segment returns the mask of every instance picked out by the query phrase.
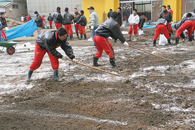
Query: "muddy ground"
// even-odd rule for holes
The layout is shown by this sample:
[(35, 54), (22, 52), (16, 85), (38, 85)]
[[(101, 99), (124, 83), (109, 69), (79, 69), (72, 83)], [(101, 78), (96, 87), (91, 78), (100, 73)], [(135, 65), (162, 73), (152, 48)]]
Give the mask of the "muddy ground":
[[(99, 68), (122, 75), (116, 76), (105, 73), (72, 63), (68, 61), (60, 61), (59, 75), (63, 80), (63, 82), (55, 82), (52, 78), (52, 71), (48, 56), (46, 55), (40, 68), (33, 73), (31, 84), (25, 84), (25, 79), (30, 65), (33, 59), (33, 50), (36, 37), (30, 38), (20, 38), (15, 40), (18, 44), (18, 49), (14, 55), (10, 56), (5, 53), (0, 54), (0, 65), (1, 69), (0, 84), (3, 87), (0, 87), (0, 130), (15, 129), (39, 129), (43, 130), (64, 129), (96, 130), (103, 129), (117, 130), (121, 129), (136, 130), (169, 130), (173, 129), (184, 130), (195, 130), (195, 63), (195, 41), (191, 42), (182, 42), (177, 46), (164, 46), (152, 47), (152, 41), (154, 34), (154, 29), (144, 29), (144, 35), (138, 37), (138, 42), (129, 42), (130, 45), (170, 59), (175, 61), (175, 63), (142, 52), (132, 48), (125, 47), (121, 44), (116, 43), (110, 40), (115, 51), (116, 59), (116, 64), (121, 66), (117, 68), (111, 68), (108, 56), (104, 53), (102, 57), (99, 61), (101, 65)], [(74, 52), (78, 61), (92, 66), (92, 57), (95, 52), (92, 42), (85, 40), (80, 41), (75, 39), (69, 43), (73, 46)], [(33, 45), (28, 49), (22, 49), (24, 42), (29, 42)], [(123, 28), (122, 31), (127, 31), (129, 28)], [(63, 50), (57, 49), (63, 54)], [(128, 34), (124, 36), (128, 39)], [(86, 34), (90, 37), (90, 33)]]

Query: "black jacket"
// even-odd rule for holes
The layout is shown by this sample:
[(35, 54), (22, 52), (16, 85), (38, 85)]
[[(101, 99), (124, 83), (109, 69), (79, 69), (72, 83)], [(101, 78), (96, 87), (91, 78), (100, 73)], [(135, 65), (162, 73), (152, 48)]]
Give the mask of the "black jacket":
[(142, 29), (145, 21), (145, 17), (141, 17), (140, 15), (140, 23), (139, 21), (140, 25), (141, 30)]
[(110, 36), (114, 39), (116, 40), (118, 39), (123, 43), (126, 41), (121, 32), (119, 29), (118, 24), (116, 21), (117, 20), (114, 20), (111, 16), (111, 18), (104, 22), (103, 24), (99, 25), (99, 26), (95, 31), (96, 34), (101, 36), (107, 38)]
[(108, 14), (108, 18), (110, 18), (112, 13), (112, 11), (109, 11)]
[(61, 13), (57, 12), (56, 11), (53, 15), (54, 24), (55, 23), (62, 23), (62, 18), (63, 20)]
[(35, 21), (37, 27), (42, 27), (42, 19), (40, 15), (38, 14), (37, 16), (36, 14)]
[(170, 12), (166, 10), (166, 11), (161, 12), (159, 18), (164, 18), (167, 22), (171, 22), (172, 20), (172, 16)]
[(80, 18), (76, 23), (81, 25), (79, 26), (86, 26), (87, 24), (87, 20), (85, 16), (83, 14), (82, 16), (81, 14)]
[(75, 17), (68, 12), (65, 12), (63, 16), (64, 20), (65, 21), (61, 24), (65, 25), (72, 24), (72, 21), (74, 18)]
[(118, 25), (119, 23), (121, 27), (122, 24), (121, 13), (118, 13), (118, 20), (117, 18)]
[(50, 14), (47, 19), (49, 21), (53, 21), (53, 18)]
[(2, 23), (2, 28), (3, 28), (7, 27), (7, 23), (5, 18), (0, 17), (1, 25)]
[(36, 40), (37, 44), (39, 45), (42, 50), (47, 49), (54, 57), (61, 58), (63, 57), (61, 53), (60, 53), (55, 49), (60, 46), (61, 46), (61, 47), (65, 52), (67, 56), (71, 59), (74, 59), (75, 58), (72, 47), (71, 46), (67, 41), (66, 39), (63, 41), (59, 40), (57, 36), (57, 31), (46, 31), (44, 32), (39, 35), (38, 36)]
[(77, 13), (75, 13), (74, 18), (74, 20), (73, 20), (75, 24), (80, 18), (80, 15), (77, 11)]

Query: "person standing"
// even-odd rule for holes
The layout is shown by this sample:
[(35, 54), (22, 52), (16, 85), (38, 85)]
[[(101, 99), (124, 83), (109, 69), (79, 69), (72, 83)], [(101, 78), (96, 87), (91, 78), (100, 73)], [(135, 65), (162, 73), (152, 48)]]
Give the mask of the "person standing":
[(171, 13), (168, 11), (167, 10), (165, 5), (163, 6), (162, 7), (162, 12), (160, 14), (159, 18), (164, 18), (168, 23), (167, 22), (167, 26), (169, 33), (170, 37), (171, 37), (172, 29), (171, 25), (172, 17)]
[(129, 36), (129, 40), (131, 40), (131, 36), (133, 32), (134, 29), (134, 36), (135, 36), (133, 41), (137, 41), (136, 37), (137, 35), (138, 30), (137, 32), (137, 30), (140, 19), (138, 15), (137, 16), (137, 11), (135, 8), (133, 11), (133, 14), (131, 14), (128, 20), (130, 24), (129, 33), (128, 32)]
[(47, 19), (49, 22), (50, 29), (52, 29), (53, 17), (52, 18), (51, 13), (49, 13), (49, 15)]
[(170, 38), (168, 31), (166, 26), (167, 22), (165, 19), (161, 18), (157, 21), (155, 34), (153, 42), (153, 46), (156, 47), (156, 41), (160, 34), (163, 33), (164, 35), (168, 40), (168, 44), (171, 45)]
[(2, 25), (1, 34), (1, 35), (5, 42), (6, 40), (7, 42), (7, 37), (4, 31), (5, 30), (3, 29), (8, 30), (7, 26), (7, 22), (5, 18), (5, 13), (3, 12), (1, 12), (0, 20)]
[(119, 6), (117, 10), (118, 16), (118, 17), (117, 19), (119, 30), (122, 24), (121, 12), (121, 8)]
[(59, 7), (57, 7), (57, 13), (56, 11), (53, 15), (54, 22), (57, 30), (62, 27), (62, 18), (63, 20), (61, 13), (61, 8)]
[(80, 19), (80, 15), (77, 9), (78, 8), (74, 8), (74, 14), (75, 12), (74, 16), (74, 20), (72, 21), (74, 21), (75, 31), (77, 36), (77, 38), (79, 38), (79, 34), (78, 34), (80, 26), (80, 24), (76, 24), (75, 23), (78, 23), (76, 22)]
[(39, 15), (37, 11), (35, 11), (34, 14), (36, 15), (34, 20), (36, 24), (37, 28), (38, 27), (37, 31), (38, 35), (41, 34), (42, 23), (42, 19), (40, 15)]
[(69, 10), (66, 6), (65, 11), (65, 12), (63, 16), (64, 20), (64, 23), (63, 24), (65, 28), (67, 31), (67, 35), (70, 35), (70, 39), (71, 41), (73, 37), (72, 30), (72, 24), (71, 26), (72, 22), (73, 18), (74, 20), (74, 16), (69, 13)]
[(44, 24), (45, 20), (45, 16), (43, 15), (41, 16), (42, 20), (42, 28), (46, 27), (45, 26), (45, 22)]
[(118, 26), (117, 20), (118, 14), (117, 12), (113, 12), (111, 15), (110, 19), (109, 19), (99, 26), (95, 31), (96, 34), (94, 39), (97, 49), (97, 51), (94, 57), (93, 58), (93, 65), (95, 66), (99, 66), (98, 62), (97, 64), (99, 58), (102, 56), (103, 50), (109, 55), (111, 65), (113, 66), (111, 67), (117, 67), (117, 65), (115, 63), (115, 56), (114, 51), (112, 47), (112, 46), (108, 40), (108, 38), (109, 36), (116, 40), (117, 39), (119, 39), (125, 46), (129, 46), (122, 34)]
[(27, 17), (27, 21), (28, 23), (31, 19), (31, 17), (29, 13)]
[(21, 22), (24, 23), (25, 16), (24, 13), (21, 17)]
[(96, 46), (94, 41), (95, 31), (98, 27), (100, 23), (99, 24), (99, 19), (98, 14), (94, 11), (94, 7), (92, 6), (91, 5), (88, 9), (90, 13), (90, 18), (89, 16), (90, 20), (91, 30), (92, 39), (94, 43), (94, 46)]
[(76, 23), (76, 24), (80, 24), (80, 30), (79, 28), (80, 32), (80, 39), (78, 40), (82, 40), (83, 39), (83, 35), (84, 35), (84, 39), (86, 39), (86, 36), (85, 27), (87, 24), (87, 20), (85, 16), (84, 17), (84, 12), (82, 9), (80, 12), (80, 18)]
[(108, 16), (108, 20), (109, 19), (112, 13), (112, 9), (110, 9), (107, 16)]
[(63, 55), (56, 50), (57, 47), (61, 46), (61, 47), (69, 58), (72, 60), (75, 58), (72, 47), (71, 46), (67, 41), (67, 40), (66, 36), (67, 32), (64, 28), (61, 28), (56, 31), (46, 31), (37, 36), (35, 47), (35, 54), (33, 62), (30, 67), (30, 69), (26, 78), (26, 81), (29, 82), (33, 72), (34, 71), (39, 68), (42, 62), (44, 55), (47, 53), (50, 59), (51, 64), (54, 71), (53, 72), (53, 77), (55, 81), (61, 81), (63, 80), (58, 77), (59, 62), (59, 58), (63, 60), (66, 60), (66, 56)]
[(170, 13), (171, 13), (171, 14), (173, 18), (173, 11), (170, 6), (171, 5), (167, 5), (167, 8)]

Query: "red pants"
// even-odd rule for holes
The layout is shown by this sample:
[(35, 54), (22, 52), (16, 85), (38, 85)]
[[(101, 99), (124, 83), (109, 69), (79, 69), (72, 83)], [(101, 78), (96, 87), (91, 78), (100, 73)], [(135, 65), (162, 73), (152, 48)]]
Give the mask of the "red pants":
[(69, 34), (71, 37), (72, 33), (72, 29), (71, 24), (67, 24), (69, 25), (64, 25), (66, 32), (67, 30), (67, 36)]
[(118, 24), (119, 30), (120, 28), (120, 24)]
[(99, 36), (95, 35), (94, 40), (97, 50), (96, 54), (95, 55), (96, 58), (100, 58), (102, 56), (103, 50), (107, 53), (108, 56), (109, 54), (109, 58), (111, 58), (115, 57), (114, 51), (112, 47), (112, 46), (108, 40), (108, 38), (106, 38)]
[(85, 26), (80, 26), (79, 29), (80, 30), (80, 34), (86, 35), (85, 28)]
[(195, 19), (193, 22), (192, 32), (194, 35), (195, 25)]
[(59, 62), (57, 57), (55, 57), (49, 53), (50, 52), (46, 49), (42, 50), (41, 49), (37, 43), (35, 45), (35, 53), (33, 62), (31, 66), (30, 65), (30, 70), (34, 71), (35, 70), (39, 68), (42, 62), (43, 56), (44, 58), (45, 53), (47, 53), (50, 59), (50, 60), (53, 70), (58, 70), (59, 66)]
[(158, 36), (162, 33), (164, 34), (167, 39), (170, 39), (169, 33), (167, 29), (167, 26), (163, 24), (158, 24), (160, 25), (157, 25), (155, 33), (154, 40), (157, 40)]
[(51, 26), (52, 28), (52, 22), (54, 21), (49, 21), (50, 28)]
[(1, 31), (1, 35), (4, 40), (7, 39), (6, 35), (3, 29)]
[(188, 31), (188, 35), (191, 39), (192, 35), (192, 31), (193, 23), (192, 21), (185, 21), (177, 30), (175, 35), (176, 39), (177, 37), (178, 39), (181, 34), (181, 32), (182, 34), (184, 30), (187, 29)]
[(136, 25), (130, 25), (129, 31), (129, 35), (132, 35), (132, 31), (134, 27), (134, 35), (137, 35), (137, 28), (138, 24)]
[(137, 23), (137, 26), (140, 30), (140, 22), (138, 25)]
[(166, 23), (168, 24), (168, 29), (170, 35), (172, 32), (171, 22)]
[(56, 28), (57, 30), (62, 27), (62, 24), (60, 23), (55, 23)]
[(75, 24), (75, 31), (77, 34), (79, 30), (80, 31), (79, 27), (80, 29), (80, 24)]

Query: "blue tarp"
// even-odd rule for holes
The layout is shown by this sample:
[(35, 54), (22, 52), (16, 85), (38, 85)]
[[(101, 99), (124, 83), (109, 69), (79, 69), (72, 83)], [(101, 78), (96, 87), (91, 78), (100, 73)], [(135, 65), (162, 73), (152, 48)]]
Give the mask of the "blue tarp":
[[(143, 28), (156, 28), (156, 25), (144, 25)], [(173, 27), (174, 27), (174, 25), (170, 25)]]
[[(38, 29), (34, 21), (32, 20), (28, 22), (19, 26), (17, 26), (17, 27), (7, 31), (5, 31), (6, 37), (7, 35), (7, 40), (10, 40), (21, 37), (31, 37), (29, 36), (33, 35), (34, 31), (36, 31)], [(2, 39), (3, 41), (3, 38)]]

